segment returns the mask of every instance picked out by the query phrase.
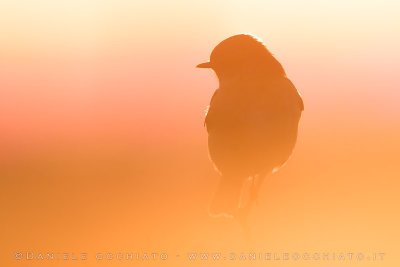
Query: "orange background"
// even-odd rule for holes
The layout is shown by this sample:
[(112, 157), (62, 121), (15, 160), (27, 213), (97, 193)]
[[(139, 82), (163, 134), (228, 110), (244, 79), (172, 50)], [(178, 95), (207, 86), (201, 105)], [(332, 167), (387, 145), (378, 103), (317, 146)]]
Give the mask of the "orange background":
[[(386, 256), (383, 262), (352, 262), (358, 266), (399, 266), (400, 218), (399, 214), (400, 82), (398, 75), (399, 50), (400, 4), (395, 1), (156, 1), (45, 0), (39, 1), (5, 0), (0, 5), (0, 129), (1, 266), (55, 266), (70, 265), (95, 266), (158, 265), (185, 266), (198, 265), (172, 256), (193, 251), (260, 252), (385, 252)], [(265, 180), (258, 205), (251, 213), (252, 241), (246, 241), (240, 228), (234, 221), (209, 218), (206, 209), (219, 179), (207, 157), (207, 136), (203, 126), (204, 110), (218, 82), (211, 72), (195, 69), (197, 64), (206, 60), (215, 45), (225, 38), (242, 31), (257, 35), (282, 64), (290, 78), (302, 94), (305, 105), (296, 148), (288, 164), (278, 172)], [(166, 262), (72, 261), (16, 261), (13, 255), (18, 251), (74, 253), (87, 252), (92, 259), (96, 252), (168, 252), (171, 259)], [(308, 262), (260, 262), (220, 262), (213, 265), (292, 266), (341, 266), (349, 263), (312, 261)]]

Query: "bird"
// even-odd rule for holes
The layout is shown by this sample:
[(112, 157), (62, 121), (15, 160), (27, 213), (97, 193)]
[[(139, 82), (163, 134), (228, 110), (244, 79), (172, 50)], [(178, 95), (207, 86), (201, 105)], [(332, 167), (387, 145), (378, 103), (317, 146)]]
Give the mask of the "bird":
[[(266, 176), (276, 171), (285, 164), (291, 155), (296, 143), (300, 118), (304, 107), (301, 95), (287, 76), (281, 64), (269, 51), (261, 39), (251, 34), (245, 33), (231, 36), (218, 44), (211, 53), (209, 61), (197, 65), (196, 68), (207, 68), (213, 70), (219, 82), (219, 86), (212, 95), (210, 103), (207, 108), (204, 124), (208, 134), (208, 153), (211, 160), (220, 177), (216, 191), (209, 207), (209, 213), (213, 216), (222, 216), (235, 219), (245, 224), (251, 208), (257, 201), (259, 190)], [(245, 190), (247, 184), (247, 196)]]

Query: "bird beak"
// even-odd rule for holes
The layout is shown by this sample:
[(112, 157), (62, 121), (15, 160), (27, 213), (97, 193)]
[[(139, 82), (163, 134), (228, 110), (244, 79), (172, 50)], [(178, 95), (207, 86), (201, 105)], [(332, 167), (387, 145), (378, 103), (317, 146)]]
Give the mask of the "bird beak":
[(211, 67), (211, 62), (207, 61), (209, 62), (202, 63), (197, 65), (196, 67), (199, 68), (211, 68), (212, 66)]

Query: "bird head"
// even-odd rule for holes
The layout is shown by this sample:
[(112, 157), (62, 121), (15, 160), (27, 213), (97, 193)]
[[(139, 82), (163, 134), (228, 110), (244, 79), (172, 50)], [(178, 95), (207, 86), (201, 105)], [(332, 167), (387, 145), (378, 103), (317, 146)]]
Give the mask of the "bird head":
[(198, 68), (210, 68), (214, 70), (219, 79), (220, 83), (233, 82), (237, 82), (246, 78), (250, 79), (256, 77), (266, 77), (276, 75), (284, 75), (284, 70), (280, 64), (267, 49), (261, 40), (250, 34), (239, 34), (230, 37), (222, 41), (215, 47), (210, 56), (210, 61), (197, 65)]

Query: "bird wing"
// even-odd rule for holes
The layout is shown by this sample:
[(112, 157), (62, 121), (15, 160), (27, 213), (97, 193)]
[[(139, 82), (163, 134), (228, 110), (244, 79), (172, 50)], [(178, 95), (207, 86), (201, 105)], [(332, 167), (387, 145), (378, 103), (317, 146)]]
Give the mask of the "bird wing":
[(214, 93), (210, 101), (210, 104), (207, 106), (205, 114), (204, 126), (208, 129), (207, 130), (208, 132), (210, 128), (212, 124), (213, 111), (210, 112), (210, 107), (212, 106), (216, 99), (219, 92), (219, 89), (217, 89)]
[(301, 111), (305, 110), (304, 109), (304, 103), (302, 99), (301, 95), (294, 85), (290, 80), (291, 79), (286, 78), (286, 81), (290, 90), (292, 96), (293, 95), (295, 97), (297, 102), (299, 106)]

